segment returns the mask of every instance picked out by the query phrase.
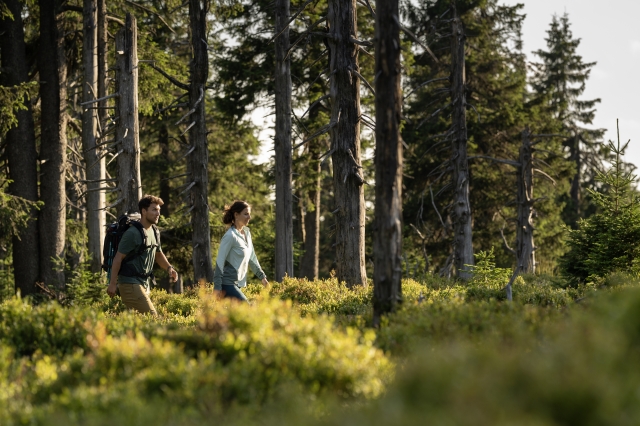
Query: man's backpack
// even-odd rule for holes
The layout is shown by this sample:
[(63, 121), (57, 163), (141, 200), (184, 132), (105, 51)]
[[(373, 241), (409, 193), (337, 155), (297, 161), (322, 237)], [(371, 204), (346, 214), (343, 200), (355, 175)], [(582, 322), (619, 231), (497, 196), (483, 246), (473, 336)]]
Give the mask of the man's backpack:
[[(118, 247), (124, 233), (132, 226), (140, 232), (142, 239), (142, 244), (133, 252), (128, 254), (123, 260), (118, 275), (133, 277), (147, 278), (154, 273), (142, 274), (136, 272), (133, 266), (128, 264), (134, 259), (142, 254), (148, 248), (147, 236), (140, 221), (131, 218), (127, 215), (122, 215), (117, 221), (107, 225), (103, 246), (103, 259), (102, 269), (107, 272), (107, 278), (110, 279), (112, 266), (115, 256), (118, 251)], [(160, 233), (157, 227), (152, 224), (158, 248), (160, 245)]]

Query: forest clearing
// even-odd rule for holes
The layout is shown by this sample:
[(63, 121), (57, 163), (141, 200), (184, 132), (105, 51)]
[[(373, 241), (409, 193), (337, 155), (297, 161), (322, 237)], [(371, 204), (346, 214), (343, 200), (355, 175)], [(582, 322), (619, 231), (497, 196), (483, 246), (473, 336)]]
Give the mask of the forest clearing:
[[(528, 60), (522, 45), (523, 5), (507, 6), (496, 0), (0, 0), (0, 425), (75, 425), (289, 424), (636, 425), (640, 416), (640, 369), (640, 205), (633, 165), (625, 162), (626, 137), (607, 142), (593, 122), (599, 100), (582, 98), (594, 63), (584, 61), (568, 15), (552, 16), (544, 48)], [(150, 250), (148, 270), (124, 273), (128, 254), (108, 245), (122, 219), (140, 231), (141, 250)], [(273, 118), (273, 156), (259, 162), (262, 130), (252, 116), (263, 109)], [(144, 293), (153, 309), (145, 315), (128, 309), (122, 286)], [(222, 273), (226, 284), (249, 302), (238, 303), (219, 290)]]

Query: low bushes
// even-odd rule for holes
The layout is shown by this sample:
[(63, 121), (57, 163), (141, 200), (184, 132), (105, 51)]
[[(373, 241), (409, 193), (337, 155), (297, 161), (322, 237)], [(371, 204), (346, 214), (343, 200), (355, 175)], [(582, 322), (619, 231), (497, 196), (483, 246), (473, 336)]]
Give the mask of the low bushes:
[[(374, 332), (365, 333), (353, 328), (336, 328), (331, 316), (323, 315), (301, 316), (291, 303), (271, 298), (258, 298), (252, 306), (214, 298), (209, 288), (202, 288), (196, 306), (178, 296), (153, 295), (166, 316), (157, 319), (129, 312), (116, 314), (88, 308), (65, 308), (53, 303), (34, 307), (17, 298), (0, 305), (0, 395), (0, 425), (33, 421), (49, 424), (49, 414), (57, 413), (68, 421), (93, 416), (107, 418), (122, 405), (144, 410), (150, 407), (171, 405), (171, 411), (179, 407), (180, 416), (190, 413), (196, 418), (206, 418), (210, 410), (222, 415), (234, 406), (253, 412), (276, 400), (280, 394), (292, 388), (308, 405), (323, 395), (336, 395), (343, 399), (373, 398), (380, 395), (393, 373), (392, 364), (374, 344)], [(190, 310), (185, 323), (179, 323), (175, 315)]]

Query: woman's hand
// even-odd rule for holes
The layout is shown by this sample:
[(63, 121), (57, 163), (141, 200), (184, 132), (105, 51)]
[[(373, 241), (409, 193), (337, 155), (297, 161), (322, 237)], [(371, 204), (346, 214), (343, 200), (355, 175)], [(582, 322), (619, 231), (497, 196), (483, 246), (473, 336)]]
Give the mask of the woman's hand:
[(263, 283), (261, 284), (265, 287), (267, 287), (269, 283), (266, 277), (264, 278), (263, 278), (261, 282)]

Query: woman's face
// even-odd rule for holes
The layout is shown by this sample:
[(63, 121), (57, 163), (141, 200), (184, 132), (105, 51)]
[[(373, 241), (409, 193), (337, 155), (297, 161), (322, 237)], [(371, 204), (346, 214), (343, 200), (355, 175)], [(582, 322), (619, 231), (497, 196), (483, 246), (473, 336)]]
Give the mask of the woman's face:
[(234, 222), (236, 226), (236, 227), (240, 228), (246, 226), (249, 222), (251, 218), (251, 211), (250, 207), (247, 207), (239, 213), (234, 213)]

